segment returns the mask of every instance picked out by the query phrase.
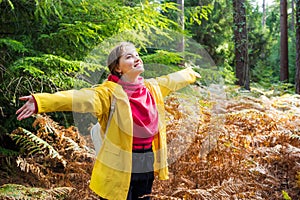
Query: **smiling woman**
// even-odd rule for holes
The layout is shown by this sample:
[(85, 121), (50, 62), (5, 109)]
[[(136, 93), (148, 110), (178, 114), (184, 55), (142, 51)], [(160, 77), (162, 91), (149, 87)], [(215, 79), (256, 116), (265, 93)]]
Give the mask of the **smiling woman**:
[[(151, 194), (154, 177), (154, 172), (158, 174), (159, 179), (164, 180), (168, 179), (168, 174), (166, 130), (164, 103), (164, 98), (172, 92), (180, 89), (196, 81), (201, 76), (190, 68), (187, 68), (177, 72), (151, 79), (145, 79), (140, 75), (144, 70), (143, 62), (132, 43), (123, 42), (112, 50), (107, 59), (107, 65), (111, 73), (106, 81), (96, 87), (90, 88), (84, 88), (80, 90), (71, 90), (63, 91), (52, 94), (45, 93), (35, 94), (19, 98), (28, 101), (17, 112), (18, 116), (17, 119), (20, 120), (30, 117), (33, 113), (39, 113), (59, 111), (88, 112), (96, 116), (101, 127), (107, 127), (106, 134), (99, 133), (103, 139), (97, 158), (95, 162), (90, 183), (90, 188), (103, 199), (119, 199), (121, 200), (150, 199), (150, 197), (139, 198), (145, 195)], [(113, 99), (115, 99), (115, 110), (108, 125), (109, 112)]]
[[(121, 56), (118, 56), (117, 63), (116, 62), (114, 66), (111, 66), (112, 71), (113, 70), (112, 74), (116, 74), (117, 75), (123, 80), (125, 80), (129, 82), (136, 82), (138, 77), (144, 70), (143, 62), (132, 43), (124, 42), (117, 48), (123, 48)], [(115, 49), (115, 51), (119, 51), (121, 50)], [(115, 52), (111, 54), (115, 55)]]

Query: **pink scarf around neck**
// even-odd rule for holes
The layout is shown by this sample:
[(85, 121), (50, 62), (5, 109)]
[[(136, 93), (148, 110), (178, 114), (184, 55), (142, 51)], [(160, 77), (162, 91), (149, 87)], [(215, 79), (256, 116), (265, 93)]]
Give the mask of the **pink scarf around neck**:
[(108, 76), (108, 81), (112, 81), (121, 85), (128, 96), (131, 108), (133, 120), (133, 144), (148, 144), (152, 142), (154, 136), (158, 131), (158, 113), (154, 99), (149, 91), (145, 86), (143, 77), (138, 77), (138, 81), (136, 83), (132, 83), (121, 80), (120, 78), (112, 74)]

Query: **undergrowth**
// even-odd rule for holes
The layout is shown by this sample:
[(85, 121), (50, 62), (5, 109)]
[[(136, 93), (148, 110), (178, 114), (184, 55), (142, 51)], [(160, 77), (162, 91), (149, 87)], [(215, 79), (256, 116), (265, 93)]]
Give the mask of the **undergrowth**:
[[(194, 97), (189, 94), (176, 94), (169, 96), (166, 100), (166, 112), (170, 179), (166, 181), (160, 181), (156, 177), (153, 188), (152, 199), (201, 199), (205, 200), (234, 199), (297, 199), (300, 195), (300, 167), (298, 163), (300, 155), (300, 95), (267, 96), (263, 94), (253, 96), (250, 92), (232, 96), (223, 95), (215, 88), (209, 90), (203, 87), (193, 87)], [(24, 185), (32, 189), (26, 189), (19, 185), (15, 185), (7, 174), (2, 180), (0, 190), (0, 197), (4, 199), (21, 199), (20, 195), (29, 199), (43, 199), (40, 195), (47, 195), (47, 199), (95, 199), (100, 198), (90, 190), (88, 186), (94, 161), (94, 154), (89, 138), (84, 138), (75, 127), (64, 128), (45, 115), (38, 115), (34, 124), (37, 131), (33, 133), (20, 127), (11, 133), (11, 137), (20, 148), (19, 156), (15, 158), (15, 167), (19, 169)]]

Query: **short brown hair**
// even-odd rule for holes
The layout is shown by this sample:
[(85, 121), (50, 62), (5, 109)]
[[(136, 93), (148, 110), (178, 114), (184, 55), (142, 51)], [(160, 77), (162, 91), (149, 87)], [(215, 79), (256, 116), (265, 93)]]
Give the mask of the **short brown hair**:
[(122, 55), (124, 55), (125, 52), (128, 47), (132, 48), (136, 49), (135, 48), (134, 44), (133, 44), (129, 42), (121, 42), (120, 44), (113, 48), (109, 55), (108, 56), (107, 61), (107, 65), (111, 73), (111, 74), (115, 75), (120, 76), (115, 70), (119, 63), (119, 60)]

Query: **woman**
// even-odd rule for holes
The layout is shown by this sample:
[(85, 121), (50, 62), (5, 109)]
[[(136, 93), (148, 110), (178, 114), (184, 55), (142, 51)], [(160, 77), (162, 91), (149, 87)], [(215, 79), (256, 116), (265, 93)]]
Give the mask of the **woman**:
[(20, 97), (20, 100), (28, 101), (16, 112), (18, 121), (24, 119), (36, 113), (60, 111), (89, 112), (93, 113), (97, 118), (102, 127), (106, 127), (111, 101), (116, 98), (115, 112), (113, 114), (105, 136), (100, 150), (97, 156), (91, 177), (90, 188), (103, 199), (115, 199), (120, 200), (125, 199), (129, 200), (136, 199), (151, 199), (148, 197), (141, 197), (151, 193), (155, 172), (161, 180), (168, 179), (166, 139), (166, 129), (164, 111), (164, 97), (171, 92), (182, 88), (195, 81), (200, 75), (189, 68), (164, 76), (153, 79), (144, 80), (140, 75), (144, 70), (143, 62), (132, 43), (123, 42), (113, 49), (108, 57), (107, 64), (111, 73), (108, 77), (108, 80), (94, 88), (86, 88), (79, 90), (71, 90), (59, 92), (53, 94), (43, 93)]

